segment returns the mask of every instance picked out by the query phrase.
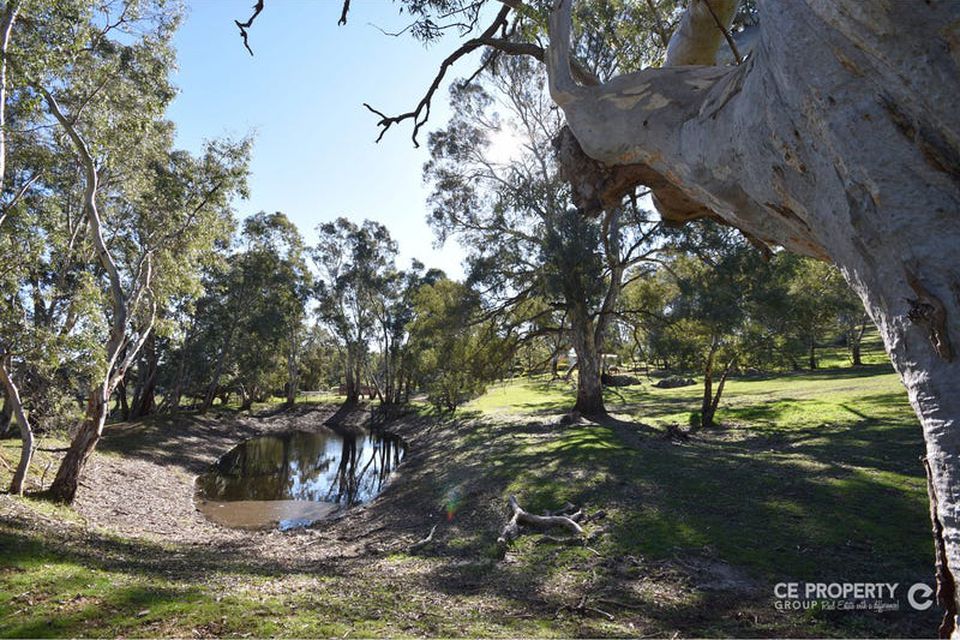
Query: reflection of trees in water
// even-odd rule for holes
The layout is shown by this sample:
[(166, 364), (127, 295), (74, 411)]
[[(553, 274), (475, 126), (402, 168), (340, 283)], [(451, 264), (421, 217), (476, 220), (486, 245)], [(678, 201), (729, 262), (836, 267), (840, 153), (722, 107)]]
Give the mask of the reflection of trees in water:
[(362, 447), (358, 449), (356, 437), (345, 437), (336, 476), (336, 481), (330, 485), (326, 501), (349, 505), (365, 502), (380, 492), (389, 476), (402, 459), (402, 448), (398, 439), (387, 436), (363, 436)]
[(215, 470), (199, 478), (200, 489), (205, 498), (225, 501), (294, 499), (331, 502), (350, 505), (368, 501), (382, 489), (387, 479), (403, 458), (403, 447), (398, 438), (383, 435), (341, 436), (296, 432), (275, 436), (266, 436), (249, 440), (241, 444), (218, 461)]

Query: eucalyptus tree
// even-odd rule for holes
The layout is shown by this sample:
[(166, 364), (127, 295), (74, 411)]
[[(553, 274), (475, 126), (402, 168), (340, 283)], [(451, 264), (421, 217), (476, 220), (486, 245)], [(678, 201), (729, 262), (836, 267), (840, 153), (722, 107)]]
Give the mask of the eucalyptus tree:
[(409, 345), (410, 325), (415, 316), (415, 298), (420, 288), (432, 284), (445, 277), (442, 271), (435, 269), (427, 269), (419, 260), (414, 260), (407, 271), (388, 271), (385, 275), (379, 295), (371, 296), (370, 305), (375, 322), (374, 342), (378, 347), (377, 366), (370, 366), (370, 378), (383, 405), (399, 405), (410, 397), (412, 381), (412, 361), (415, 357)]
[(285, 387), (288, 404), (292, 404), (296, 396), (303, 326), (306, 313), (306, 303), (312, 284), (306, 262), (304, 242), (295, 225), (282, 213), (261, 212), (244, 220), (242, 232), (234, 252), (227, 257), (224, 265), (208, 274), (209, 287), (197, 307), (194, 336), (189, 345), (193, 380), (207, 380), (202, 410), (207, 410), (226, 389), (237, 389), (242, 399), (242, 408), (247, 409), (256, 401), (262, 401), (274, 388)]
[(715, 425), (715, 419), (726, 381), (739, 362), (748, 359), (752, 347), (749, 326), (755, 319), (758, 293), (763, 292), (763, 283), (770, 270), (763, 262), (760, 254), (734, 230), (717, 226), (693, 225), (684, 232), (684, 240), (679, 246), (693, 245), (694, 251), (676, 251), (669, 260), (669, 273), (676, 281), (675, 296), (667, 299), (660, 313), (670, 324), (669, 331), (674, 334), (676, 340), (692, 353), (693, 359), (704, 377), (701, 409), (695, 427), (710, 428)]
[[(347, 405), (358, 402), (362, 383), (367, 368), (371, 343), (376, 340), (377, 314), (379, 309), (382, 318), (386, 318), (383, 312), (385, 300), (391, 297), (391, 289), (396, 277), (395, 265), (397, 246), (386, 227), (379, 223), (368, 220), (359, 225), (341, 216), (334, 221), (318, 225), (319, 241), (310, 254), (318, 272), (315, 293), (318, 302), (316, 312), (319, 318), (337, 339), (344, 361), (344, 373)], [(386, 344), (389, 350), (389, 328), (387, 328), (388, 338)]]
[[(831, 334), (841, 334), (850, 344), (852, 353), (857, 349), (861, 337), (860, 328), (864, 326), (862, 306), (848, 286), (837, 268), (827, 263), (792, 255), (780, 256), (776, 264), (786, 272), (786, 291), (789, 308), (789, 317), (785, 329), (788, 334), (793, 334), (797, 342), (803, 345), (807, 354), (809, 369), (815, 369), (818, 365), (816, 351), (818, 343)], [(858, 352), (854, 360), (860, 360)]]
[[(935, 528), (941, 600), (948, 613), (940, 632), (954, 631), (960, 590), (952, 587), (960, 570), (960, 377), (954, 352), (960, 309), (957, 280), (960, 227), (951, 213), (959, 209), (960, 120), (954, 107), (960, 97), (960, 59), (957, 49), (960, 4), (949, 0), (930, 1), (920, 8), (905, 2), (883, 3), (755, 0), (691, 0), (675, 21), (658, 24), (666, 52), (661, 63), (602, 82), (577, 59), (571, 37), (573, 0), (557, 0), (550, 16), (546, 49), (518, 24), (541, 25), (541, 2), (505, 1), (489, 23), (481, 23), (486, 2), (411, 0), (404, 5), (417, 16), (411, 32), (435, 36), (458, 24), (468, 39), (444, 61), (435, 81), (415, 108), (394, 117), (376, 111), (383, 130), (406, 120), (414, 121), (414, 138), (427, 119), (433, 95), (450, 66), (470, 52), (487, 46), (498, 53), (528, 55), (545, 61), (551, 80), (551, 95), (566, 116), (571, 131), (563, 161), (582, 201), (601, 207), (640, 185), (652, 188), (662, 217), (679, 223), (699, 216), (722, 220), (761, 242), (836, 263), (875, 323), (923, 426)], [(739, 9), (748, 9), (751, 28), (739, 38), (730, 30)], [(730, 46), (732, 65), (717, 55)]]
[(513, 336), (501, 334), (496, 322), (477, 323), (475, 319), (480, 309), (480, 302), (475, 292), (465, 285), (445, 278), (440, 278), (432, 282), (423, 283), (413, 294), (413, 317), (409, 327), (409, 346), (411, 375), (418, 386), (425, 391), (429, 402), (438, 408), (453, 411), (465, 401), (482, 393), (487, 382), (504, 373), (511, 354), (515, 349)]
[[(101, 436), (107, 412), (107, 404), (154, 328), (159, 312), (177, 295), (197, 289), (198, 264), (229, 227), (229, 201), (241, 189), (245, 174), (246, 150), (227, 144), (232, 149), (225, 160), (210, 150), (193, 163), (202, 167), (204, 189), (193, 189), (182, 160), (185, 156), (172, 152), (172, 125), (162, 118), (174, 92), (168, 78), (175, 57), (169, 43), (178, 20), (165, 2), (124, 2), (103, 5), (65, 2), (49, 8), (44, 2), (25, 6), (13, 35), (10, 59), (16, 72), (12, 91), (27, 105), (31, 105), (42, 125), (36, 143), (55, 155), (70, 158), (74, 199), (47, 202), (36, 184), (37, 197), (47, 209), (41, 215), (63, 215), (71, 231), (67, 275), (74, 271), (89, 282), (91, 293), (81, 300), (87, 306), (79, 319), (70, 317), (81, 310), (66, 304), (66, 327), (73, 323), (91, 328), (98, 339), (87, 344), (90, 371), (84, 416), (50, 489), (55, 499), (72, 501), (77, 489), (82, 468)], [(58, 292), (67, 291), (71, 286), (42, 282), (35, 298), (51, 297), (58, 304)], [(51, 243), (43, 251), (54, 255), (61, 247)], [(34, 305), (49, 316), (48, 304)], [(45, 187), (53, 178), (41, 177)]]
[(446, 129), (431, 134), (429, 144), (432, 158), (423, 171), (433, 186), (430, 222), (441, 242), (455, 236), (468, 251), (469, 282), (482, 290), (486, 317), (502, 316), (506, 324), (525, 326), (527, 339), (568, 333), (577, 355), (578, 389), (574, 410), (586, 415), (604, 414), (601, 379), (601, 355), (603, 340), (613, 318), (618, 296), (633, 267), (654, 253), (657, 228), (632, 196), (598, 220), (587, 219), (575, 210), (550, 145), (564, 123), (546, 93), (545, 77), (524, 60), (504, 60), (492, 65), (483, 85), (476, 82), (457, 84), (450, 94), (455, 113)]
[(237, 373), (236, 380), (243, 397), (243, 405), (246, 409), (253, 400), (262, 400), (270, 387), (271, 374), (286, 373), (284, 384), (287, 405), (292, 405), (296, 399), (307, 298), (312, 287), (312, 277), (307, 267), (304, 243), (297, 228), (283, 213), (269, 214), (260, 213), (245, 220), (243, 238), (247, 246), (239, 261), (244, 292), (239, 299), (242, 340), (238, 340), (235, 351)]

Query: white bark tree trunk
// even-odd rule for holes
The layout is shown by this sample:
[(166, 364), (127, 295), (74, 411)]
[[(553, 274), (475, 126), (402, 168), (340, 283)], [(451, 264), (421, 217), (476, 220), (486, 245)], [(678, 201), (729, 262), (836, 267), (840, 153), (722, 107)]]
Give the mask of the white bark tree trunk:
[(109, 279), (112, 311), (111, 323), (105, 347), (106, 369), (102, 380), (95, 380), (89, 392), (85, 418), (58, 470), (50, 489), (50, 495), (57, 501), (71, 503), (76, 495), (82, 470), (101, 437), (108, 411), (108, 404), (111, 396), (152, 331), (157, 308), (154, 302), (147, 324), (134, 335), (128, 322), (131, 314), (150, 287), (152, 275), (152, 260), (149, 252), (143, 256), (143, 267), (137, 280), (130, 285), (130, 293), (125, 292), (118, 267), (103, 236), (102, 223), (98, 208), (99, 173), (86, 141), (77, 129), (74, 121), (65, 115), (53, 95), (42, 86), (37, 86), (50, 112), (62, 127), (73, 145), (85, 174), (84, 209), (98, 261)]
[(9, 490), (10, 494), (23, 495), (26, 478), (32, 458), (34, 443), (34, 435), (28, 418), (24, 410), (19, 391), (12, 378), (8, 369), (9, 360), (5, 353), (0, 352), (0, 382), (3, 386), (6, 397), (6, 402), (10, 403), (13, 414), (16, 418), (21, 435), (22, 444), (20, 460), (12, 478)]
[[(960, 2), (943, 0), (921, 3), (838, 0), (759, 1), (760, 36), (749, 58), (737, 67), (687, 66), (643, 70), (595, 87), (578, 86), (569, 70), (569, 0), (562, 0), (552, 19), (548, 63), (552, 92), (583, 151), (613, 177), (612, 185), (646, 184), (654, 188), (658, 206), (667, 220), (711, 217), (740, 228), (756, 240), (835, 262), (865, 303), (922, 424), (949, 576), (960, 576), (960, 370), (953, 347), (960, 344), (960, 103)], [(574, 185), (593, 200), (605, 186)], [(690, 0), (693, 7), (707, 0)]]

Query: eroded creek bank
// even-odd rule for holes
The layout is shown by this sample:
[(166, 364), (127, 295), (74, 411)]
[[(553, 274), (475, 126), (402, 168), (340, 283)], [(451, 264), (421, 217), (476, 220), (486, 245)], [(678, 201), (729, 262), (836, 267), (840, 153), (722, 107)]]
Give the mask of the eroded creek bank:
[[(74, 507), (88, 527), (158, 542), (245, 549), (264, 559), (271, 558), (285, 565), (307, 563), (323, 558), (362, 555), (370, 541), (355, 534), (369, 529), (407, 531), (413, 539), (432, 517), (430, 511), (410, 500), (418, 492), (402, 485), (412, 461), (414, 470), (423, 466), (422, 455), (408, 455), (398, 470), (391, 464), (392, 479), (380, 487), (379, 499), (371, 501), (365, 491), (343, 492), (367, 497), (360, 504), (306, 530), (300, 529), (291, 534), (271, 529), (248, 530), (223, 526), (207, 519), (196, 507), (196, 480), (239, 443), (252, 438), (290, 434), (331, 434), (324, 423), (337, 413), (343, 428), (361, 434), (370, 412), (362, 408), (345, 417), (332, 406), (302, 405), (291, 410), (250, 415), (230, 413), (199, 415), (157, 416), (143, 422), (109, 426), (87, 469)], [(414, 452), (422, 430), (417, 418), (391, 423), (390, 427)], [(310, 544), (312, 539), (338, 531), (347, 520), (351, 534), (345, 542), (336, 536), (328, 545)], [(359, 474), (363, 466), (345, 465)], [(377, 456), (389, 453), (381, 447)], [(333, 471), (336, 478), (339, 461)]]

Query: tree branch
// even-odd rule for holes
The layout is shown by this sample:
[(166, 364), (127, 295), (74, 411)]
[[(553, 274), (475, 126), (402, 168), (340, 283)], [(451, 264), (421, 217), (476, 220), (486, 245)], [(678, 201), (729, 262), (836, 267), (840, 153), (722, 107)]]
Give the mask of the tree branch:
[(419, 148), (417, 136), (421, 127), (426, 123), (429, 118), (432, 99), (447, 71), (455, 62), (483, 45), (482, 39), (491, 39), (499, 29), (507, 25), (506, 17), (511, 9), (507, 4), (501, 8), (494, 20), (479, 37), (467, 41), (445, 59), (441, 64), (438, 72), (426, 93), (414, 110), (395, 116), (388, 116), (367, 103), (363, 103), (364, 107), (381, 118), (376, 126), (381, 127), (381, 132), (375, 141), (380, 142), (388, 129), (393, 125), (409, 119), (414, 119), (414, 128), (412, 134), (412, 140), (415, 147)]
[(680, 23), (669, 42), (664, 66), (715, 65), (717, 52), (720, 46), (721, 38), (725, 36), (729, 38), (729, 27), (737, 10), (740, 0), (692, 0), (681, 18)]
[[(248, 42), (248, 30), (262, 11), (264, 7), (264, 0), (257, 0), (257, 1), (253, 8), (253, 13), (247, 21), (242, 23), (238, 20), (234, 21), (239, 30), (244, 46), (252, 57), (254, 54)], [(349, 5), (349, 0), (346, 0), (345, 4), (344, 15), (345, 17), (347, 8)]]

